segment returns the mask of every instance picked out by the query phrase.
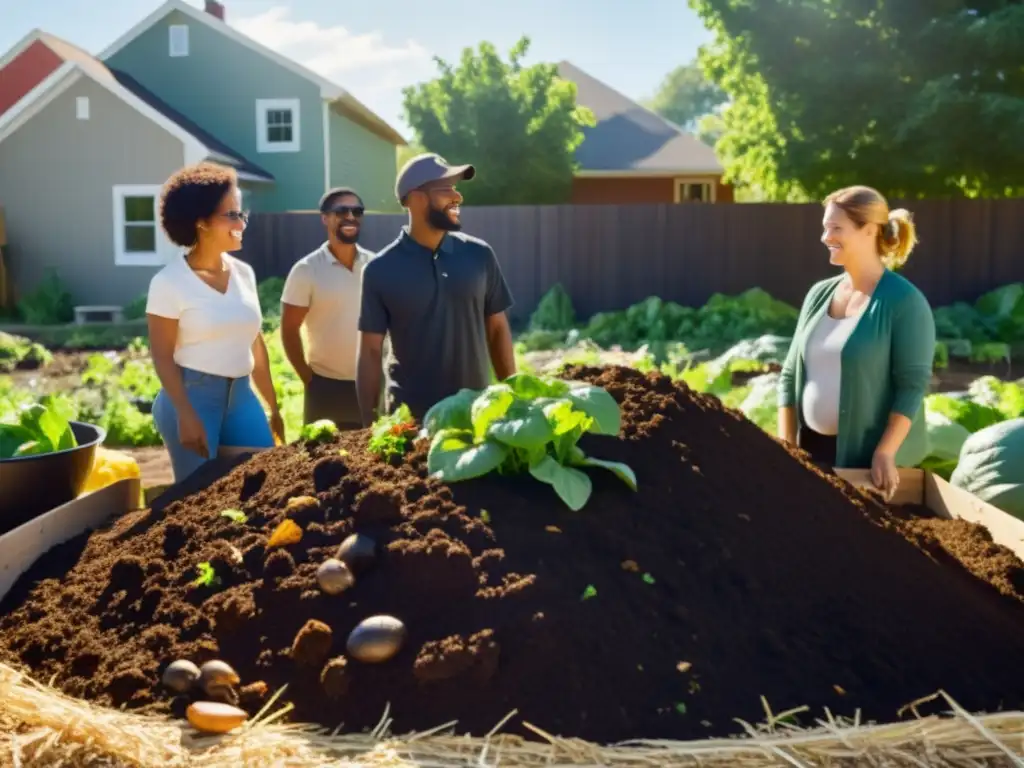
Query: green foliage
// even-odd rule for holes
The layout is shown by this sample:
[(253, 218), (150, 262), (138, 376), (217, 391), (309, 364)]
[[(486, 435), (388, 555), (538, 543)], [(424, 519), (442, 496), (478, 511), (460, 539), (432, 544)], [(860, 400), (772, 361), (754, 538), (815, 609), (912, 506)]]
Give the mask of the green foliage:
[(587, 456), (576, 444), (585, 433), (615, 436), (619, 433), (621, 417), (619, 406), (607, 391), (592, 385), (520, 373), (480, 391), (464, 390), (434, 405), (423, 418), (424, 429), (432, 440), (428, 456), (428, 470), (433, 476), (450, 483), (481, 477), (495, 471), (511, 475), (526, 473), (551, 486), (562, 501), (573, 511), (583, 508), (592, 493), (592, 480), (582, 469), (589, 467), (603, 468), (613, 473), (635, 491), (637, 486), (635, 475), (628, 466)]
[(544, 294), (530, 318), (529, 325), (529, 331), (567, 331), (573, 328), (576, 321), (575, 311), (571, 299), (568, 294), (560, 283), (556, 283)]
[(698, 62), (694, 62), (676, 67), (664, 78), (655, 97), (646, 104), (651, 110), (690, 132), (696, 132), (700, 119), (713, 113), (727, 102), (727, 96), (717, 85), (707, 79)]
[(303, 425), (299, 432), (299, 439), (304, 441), (313, 442), (326, 442), (332, 439), (336, 435), (338, 431), (334, 422), (329, 419), (322, 419)]
[(71, 416), (60, 399), (47, 396), (20, 411), (16, 422), (0, 423), (0, 459), (5, 459), (56, 452), (75, 447), (77, 443), (69, 423)]
[(373, 424), (368, 446), (369, 451), (387, 461), (404, 455), (408, 443), (416, 432), (415, 423), (407, 405), (403, 403), (392, 413), (381, 417)]
[(71, 294), (66, 289), (54, 270), (49, 270), (34, 290), (23, 298), (18, 305), (19, 313), (28, 325), (51, 325), (71, 322), (74, 318), (74, 306)]
[(43, 346), (26, 338), (0, 332), (0, 372), (7, 373), (19, 368), (35, 368), (44, 366), (52, 362), (52, 354)]
[(457, 66), (435, 58), (440, 74), (436, 79), (403, 90), (406, 119), (415, 132), (419, 144), (455, 163), (472, 162), (480, 174), (461, 188), (468, 203), (481, 205), (562, 203), (567, 200), (576, 164), (574, 154), (584, 137), (581, 128), (595, 124), (591, 112), (576, 105), (576, 84), (560, 79), (555, 64), (541, 63), (526, 68), (522, 63), (529, 46), (529, 39), (524, 37), (512, 48), (508, 62), (503, 61), (491, 43), (481, 43), (477, 51), (465, 49)]
[(688, 0), (716, 39), (701, 51), (700, 61), (705, 74), (732, 98), (723, 113), (725, 132), (717, 148), (726, 168), (728, 181), (756, 190), (768, 200), (819, 199), (837, 187), (868, 182), (891, 197), (1012, 197), (1024, 193), (1024, 150), (1019, 140), (1019, 127), (1024, 124), (1024, 79), (1019, 58), (1024, 30), (1024, 6), (1015, 0), (869, 0)]
[(144, 319), (146, 315), (146, 310), (148, 299), (147, 294), (142, 294), (124, 306), (122, 312), (124, 319), (131, 321)]

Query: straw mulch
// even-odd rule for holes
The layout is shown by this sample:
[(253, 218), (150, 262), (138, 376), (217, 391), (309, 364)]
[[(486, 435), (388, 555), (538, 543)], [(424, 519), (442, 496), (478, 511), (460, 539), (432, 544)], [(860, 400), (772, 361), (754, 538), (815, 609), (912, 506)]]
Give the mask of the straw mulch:
[(274, 709), (273, 701), (243, 729), (226, 736), (202, 736), (182, 722), (106, 709), (68, 697), (0, 663), (0, 766), (34, 767), (137, 766), (225, 768), (280, 766), (299, 768), (327, 766), (380, 768), (482, 766), (529, 768), (536, 766), (610, 766), (614, 768), (674, 768), (678, 766), (735, 766), (751, 768), (766, 766), (1024, 766), (1024, 711), (972, 717), (942, 692), (934, 696), (948, 703), (950, 715), (921, 717), (901, 724), (865, 725), (826, 717), (814, 730), (801, 730), (779, 721), (800, 710), (773, 715), (766, 706), (766, 722), (756, 727), (745, 723), (747, 737), (689, 742), (640, 741), (608, 747), (553, 736), (535, 728), (537, 742), (499, 733), (501, 722), (489, 738), (456, 737), (454, 724), (445, 724), (428, 733), (399, 738), (389, 735), (387, 713), (373, 734), (342, 735), (307, 726), (284, 724), (287, 708)]

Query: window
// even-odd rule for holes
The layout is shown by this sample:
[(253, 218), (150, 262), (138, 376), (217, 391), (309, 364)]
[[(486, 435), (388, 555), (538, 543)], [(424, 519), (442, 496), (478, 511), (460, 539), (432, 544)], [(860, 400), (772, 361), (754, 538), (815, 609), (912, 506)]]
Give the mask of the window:
[(715, 202), (715, 183), (711, 181), (695, 179), (676, 179), (675, 203), (689, 203), (698, 202), (711, 203)]
[(115, 264), (122, 266), (162, 266), (169, 246), (157, 222), (157, 202), (161, 187), (146, 185), (120, 185), (114, 187), (113, 195)]
[(185, 57), (189, 55), (189, 27), (186, 25), (171, 25), (169, 28), (169, 55), (172, 57)]
[(81, 96), (76, 98), (76, 118), (79, 120), (89, 120), (90, 116), (90, 102), (88, 97)]
[(261, 153), (286, 152), (299, 152), (300, 145), (299, 99), (259, 99), (256, 104), (257, 142), (257, 150)]

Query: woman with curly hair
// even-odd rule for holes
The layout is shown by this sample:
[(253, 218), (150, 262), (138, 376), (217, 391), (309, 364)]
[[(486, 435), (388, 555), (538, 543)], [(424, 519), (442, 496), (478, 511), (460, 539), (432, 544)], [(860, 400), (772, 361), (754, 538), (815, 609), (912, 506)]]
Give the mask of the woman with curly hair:
[[(186, 250), (182, 257), (174, 259), (152, 278), (148, 292), (147, 313), (152, 357), (162, 388), (153, 405), (154, 422), (170, 454), (175, 482), (180, 482), (217, 453), (219, 446), (273, 447), (275, 435), (283, 442), (284, 432), (270, 370), (267, 350), (261, 334), (262, 318), (254, 272), (248, 264), (228, 254), (241, 248), (247, 216), (241, 209), (241, 196), (235, 171), (209, 162), (181, 169), (165, 182), (160, 201), (160, 222), (169, 239)], [(249, 382), (253, 382), (271, 411), (270, 423)]]
[(779, 437), (807, 451), (815, 461), (832, 467), (870, 469), (874, 484), (890, 499), (898, 485), (897, 452), (911, 464), (920, 461), (925, 437), (923, 401), (930, 384), (935, 346), (935, 327), (931, 306), (918, 288), (894, 271), (905, 263), (917, 240), (911, 215), (904, 209), (890, 210), (884, 197), (871, 187), (855, 186), (836, 191), (825, 199), (822, 242), (828, 249), (831, 264), (842, 267), (842, 273), (813, 285), (805, 299), (778, 385)]

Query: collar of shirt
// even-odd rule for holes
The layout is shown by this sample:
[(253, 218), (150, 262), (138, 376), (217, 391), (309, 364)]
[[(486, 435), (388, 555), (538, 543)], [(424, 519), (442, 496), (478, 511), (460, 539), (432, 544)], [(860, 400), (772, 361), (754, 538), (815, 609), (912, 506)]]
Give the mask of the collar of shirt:
[(455, 239), (445, 234), (436, 252), (424, 246), (415, 240), (411, 235), (410, 229), (408, 225), (403, 225), (400, 237), (400, 245), (414, 253), (418, 252), (432, 256), (436, 253), (450, 254), (454, 247)]
[[(353, 267), (364, 265), (372, 254), (371, 252), (358, 244), (356, 244), (356, 257), (353, 263)], [(335, 256), (330, 249), (329, 241), (325, 241), (319, 249), (322, 256), (330, 263), (340, 266), (344, 266)]]

